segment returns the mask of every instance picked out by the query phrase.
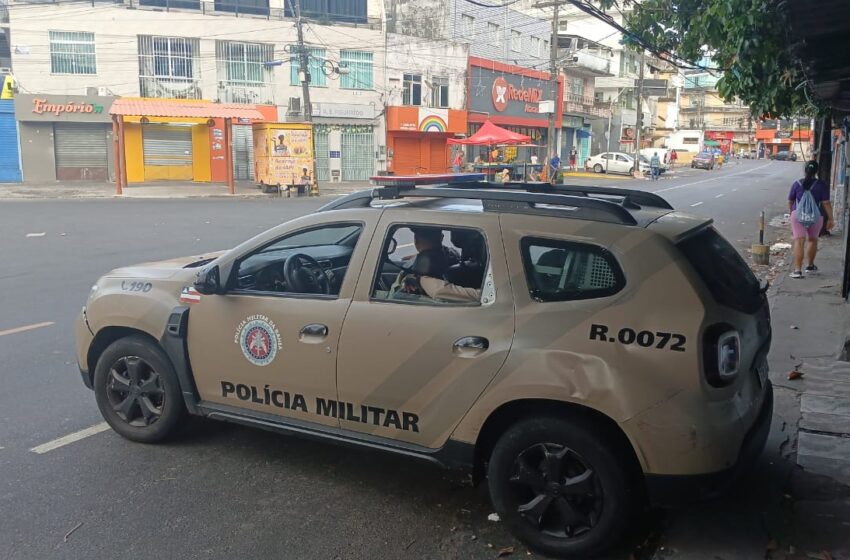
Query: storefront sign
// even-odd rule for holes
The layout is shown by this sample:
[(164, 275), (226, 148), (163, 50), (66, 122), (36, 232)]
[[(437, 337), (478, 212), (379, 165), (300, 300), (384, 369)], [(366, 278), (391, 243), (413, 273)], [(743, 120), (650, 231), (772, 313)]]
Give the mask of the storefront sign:
[(466, 131), (466, 113), (462, 111), (446, 109), (406, 106), (389, 106), (387, 110), (387, 126), (389, 131), (397, 131), (431, 133), (461, 133)]
[(357, 104), (327, 103), (312, 103), (312, 113), (314, 117), (333, 118), (362, 119), (372, 120), (376, 118), (376, 114), (375, 107), (371, 105)]
[(545, 116), (540, 115), (538, 104), (550, 96), (550, 84), (548, 80), (516, 74), (507, 73), (476, 66), (472, 66), (470, 70), (470, 81), (471, 85), (469, 106), (472, 111), (503, 117), (515, 117), (537, 119), (541, 121), (541, 126), (545, 126), (546, 120)]
[(580, 117), (568, 115), (564, 115), (562, 119), (562, 127), (569, 128), (582, 128), (584, 124), (584, 118)]
[(115, 97), (60, 95), (19, 94), (15, 99), (15, 111), (17, 120), (21, 121), (60, 122), (111, 122), (109, 110)]

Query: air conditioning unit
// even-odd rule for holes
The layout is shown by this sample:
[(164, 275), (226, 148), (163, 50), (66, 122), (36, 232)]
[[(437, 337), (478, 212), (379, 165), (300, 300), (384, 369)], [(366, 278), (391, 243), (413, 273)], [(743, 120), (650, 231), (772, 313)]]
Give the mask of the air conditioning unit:
[(288, 105), (287, 114), (290, 115), (296, 115), (301, 114), (301, 98), (297, 97), (290, 97), (288, 101)]
[(100, 96), (110, 96), (111, 92), (108, 87), (103, 86), (99, 86), (97, 89), (97, 95)]

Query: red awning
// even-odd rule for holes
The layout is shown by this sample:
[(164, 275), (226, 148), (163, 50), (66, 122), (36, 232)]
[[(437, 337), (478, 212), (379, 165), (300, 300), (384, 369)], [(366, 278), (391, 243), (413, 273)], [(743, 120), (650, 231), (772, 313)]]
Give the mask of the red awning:
[(163, 101), (156, 99), (143, 99), (119, 98), (113, 102), (109, 112), (114, 115), (160, 117), (185, 118), (215, 118), (248, 119), (264, 121), (265, 117), (253, 105), (212, 103), (208, 101), (196, 100), (184, 102)]
[(448, 144), (475, 145), (519, 144), (529, 143), (532, 139), (528, 136), (513, 132), (498, 126), (487, 120), (475, 134), (465, 139), (448, 139)]

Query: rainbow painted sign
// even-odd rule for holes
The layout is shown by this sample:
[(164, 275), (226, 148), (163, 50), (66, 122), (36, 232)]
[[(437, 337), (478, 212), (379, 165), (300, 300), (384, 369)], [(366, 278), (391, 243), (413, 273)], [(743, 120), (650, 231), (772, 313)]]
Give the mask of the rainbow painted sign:
[(443, 133), (447, 132), (448, 109), (419, 108), (419, 121), (418, 130), (422, 132), (432, 132)]

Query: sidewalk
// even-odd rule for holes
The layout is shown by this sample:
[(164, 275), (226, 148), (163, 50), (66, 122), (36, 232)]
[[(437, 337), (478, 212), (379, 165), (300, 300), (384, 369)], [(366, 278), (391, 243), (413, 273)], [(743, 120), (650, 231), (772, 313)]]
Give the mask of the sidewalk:
[[(236, 181), (235, 186), (235, 194), (231, 195), (226, 185), (218, 183), (160, 182), (132, 184), (123, 189), (123, 195), (116, 195), (114, 183), (93, 183), (70, 181), (65, 183), (25, 184), (0, 184), (0, 199), (61, 199), (128, 198), (150, 199), (181, 198), (275, 198), (277, 194), (265, 194), (251, 181)], [(329, 183), (320, 183), (320, 195), (338, 195), (369, 188), (368, 180), (363, 182)]]
[[(821, 273), (798, 280), (789, 278), (790, 250), (771, 257), (775, 275), (774, 285), (770, 292), (773, 334), (772, 348), (769, 356), (772, 379), (777, 397), (775, 422), (781, 422), (786, 434), (779, 442), (779, 456), (791, 464), (787, 487), (781, 501), (782, 519), (769, 533), (777, 547), (765, 557), (776, 559), (820, 558), (827, 559), (850, 558), (850, 485), (850, 448), (850, 363), (840, 361), (848, 334), (848, 305), (840, 295), (843, 260), (843, 233), (838, 232), (831, 237), (821, 238), (817, 262)], [(802, 376), (790, 375), (792, 371), (802, 372)]]

